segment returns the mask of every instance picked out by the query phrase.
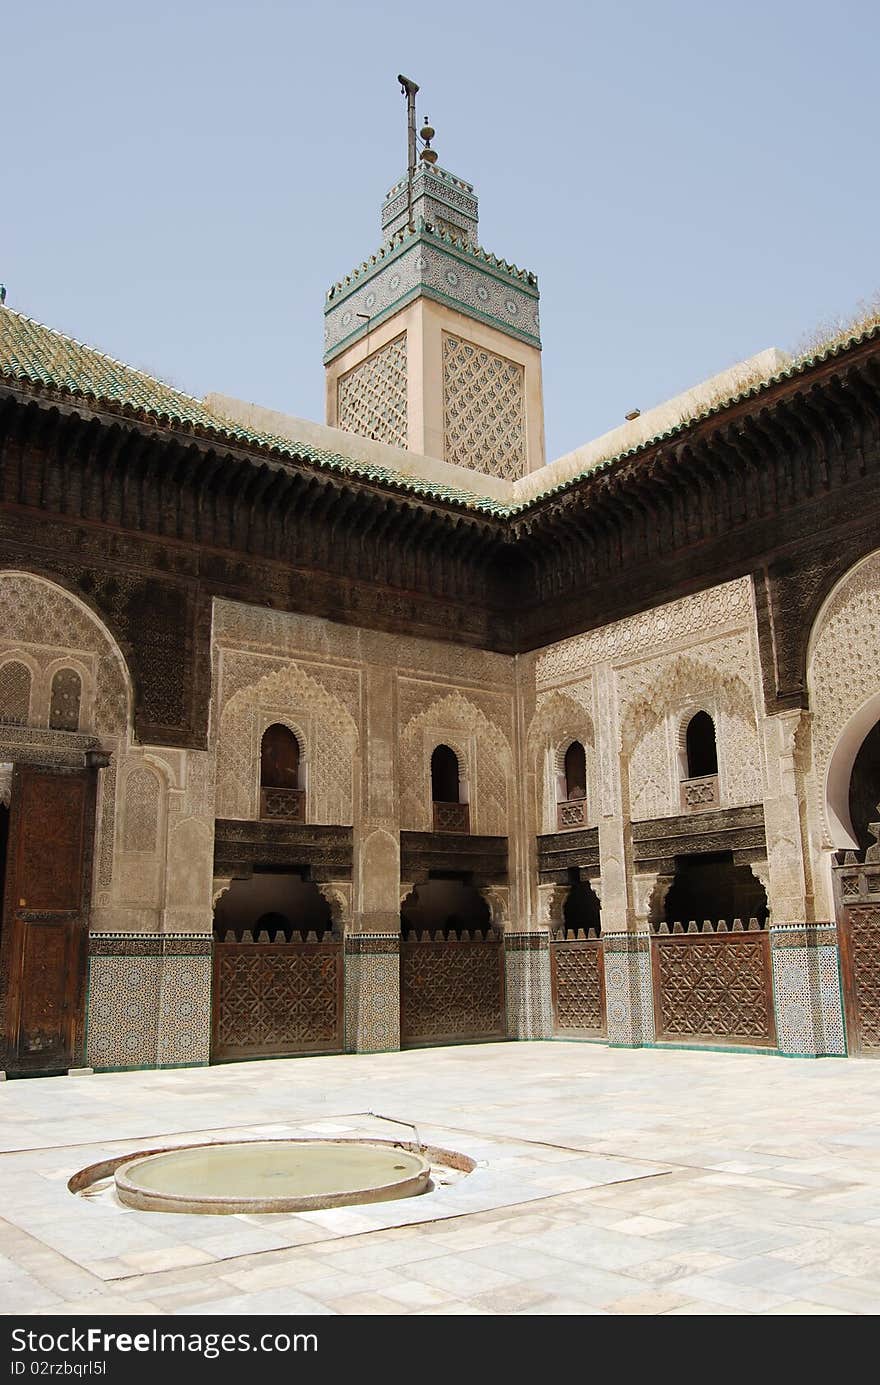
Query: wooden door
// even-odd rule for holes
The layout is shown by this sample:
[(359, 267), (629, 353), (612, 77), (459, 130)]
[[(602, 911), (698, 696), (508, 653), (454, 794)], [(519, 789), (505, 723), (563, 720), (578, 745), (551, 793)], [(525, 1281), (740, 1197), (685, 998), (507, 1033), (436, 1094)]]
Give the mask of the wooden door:
[(2, 1010), (2, 1066), (13, 1075), (57, 1074), (83, 1062), (85, 982), (96, 776), (95, 769), (51, 769), (19, 764), (14, 768), (0, 950), (0, 1006)]

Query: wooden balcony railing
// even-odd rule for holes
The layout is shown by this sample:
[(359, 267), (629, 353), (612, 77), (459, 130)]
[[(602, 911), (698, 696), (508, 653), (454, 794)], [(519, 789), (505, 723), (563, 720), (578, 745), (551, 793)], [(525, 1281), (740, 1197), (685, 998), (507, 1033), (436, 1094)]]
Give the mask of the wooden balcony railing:
[(260, 787), (260, 819), (278, 821), (302, 824), (305, 820), (305, 790), (268, 787)]
[(433, 829), (435, 833), (466, 834), (470, 833), (469, 816), (469, 805), (465, 803), (442, 802), (434, 801), (433, 806)]
[(718, 779), (718, 774), (688, 779), (681, 782), (681, 808), (683, 813), (692, 813), (716, 809), (720, 806)]
[(579, 799), (562, 801), (557, 804), (557, 830), (562, 831), (585, 827), (587, 823), (586, 799)]

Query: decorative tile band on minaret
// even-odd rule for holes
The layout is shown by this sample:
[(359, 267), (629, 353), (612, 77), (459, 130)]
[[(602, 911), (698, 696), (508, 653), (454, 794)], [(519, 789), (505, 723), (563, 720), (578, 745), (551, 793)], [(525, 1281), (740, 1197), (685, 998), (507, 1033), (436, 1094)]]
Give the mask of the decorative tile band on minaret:
[[(423, 125), (421, 162), (389, 190), (380, 213), (384, 240), (377, 252), (329, 290), (325, 304), (326, 423), (419, 453), (512, 480), (544, 464), (544, 449), (537, 276), (481, 249), (477, 241), (478, 201), (472, 185), (436, 164), (430, 125)], [(413, 124), (415, 83), (400, 78)]]

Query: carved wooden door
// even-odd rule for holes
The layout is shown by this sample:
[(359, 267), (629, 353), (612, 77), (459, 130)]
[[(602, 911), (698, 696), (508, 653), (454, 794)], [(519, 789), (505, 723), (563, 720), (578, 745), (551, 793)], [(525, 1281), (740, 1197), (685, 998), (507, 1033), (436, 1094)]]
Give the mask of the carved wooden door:
[(19, 765), (14, 769), (0, 949), (0, 1004), (3, 1027), (2, 1065), (11, 1074), (32, 1075), (64, 1072), (82, 1061), (89, 899), (96, 776), (95, 770), (61, 770)]

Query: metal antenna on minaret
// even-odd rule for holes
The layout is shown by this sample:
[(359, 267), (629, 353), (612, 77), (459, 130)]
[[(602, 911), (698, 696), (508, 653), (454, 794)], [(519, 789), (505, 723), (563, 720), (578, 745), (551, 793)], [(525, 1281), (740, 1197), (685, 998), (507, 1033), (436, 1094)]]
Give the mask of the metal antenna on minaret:
[(413, 215), (413, 182), (417, 166), (416, 145), (416, 119), (415, 98), (420, 86), (404, 75), (398, 75), (401, 91), (407, 99), (407, 148), (408, 154), (407, 195), (408, 227), (411, 232), (415, 230)]

